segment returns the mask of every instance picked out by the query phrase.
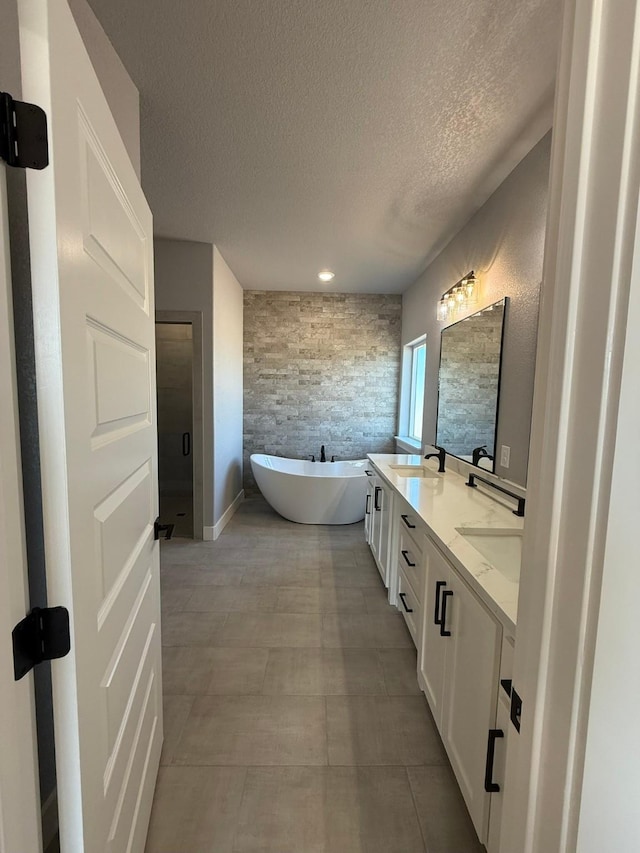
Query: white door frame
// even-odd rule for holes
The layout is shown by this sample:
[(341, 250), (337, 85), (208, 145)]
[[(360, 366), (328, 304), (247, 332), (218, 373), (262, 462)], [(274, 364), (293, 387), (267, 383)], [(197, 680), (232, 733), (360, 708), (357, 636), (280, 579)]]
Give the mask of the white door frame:
[(3, 390), (3, 400), (0, 409), (0, 629), (2, 633), (0, 654), (0, 853), (42, 850), (33, 674), (26, 675), (19, 683), (14, 680), (11, 630), (30, 610), (28, 595), (17, 400), (9, 249), (7, 197), (4, 164), (0, 162), (0, 386)]
[[(640, 365), (631, 345), (625, 353), (625, 335), (640, 323), (637, 226), (640, 183), (640, 3), (597, 0), (566, 0), (556, 100), (546, 252), (542, 291), (525, 531), (513, 685), (524, 700), (520, 735), (510, 731), (501, 852), (527, 853), (615, 849), (625, 853), (639, 848), (611, 843), (622, 805), (614, 812), (599, 806), (590, 823), (597, 821), (609, 844), (577, 847), (582, 795), (603, 789), (602, 768), (585, 761), (585, 746), (602, 757), (603, 727), (609, 727), (611, 708), (619, 701), (625, 708), (617, 712), (619, 754), (610, 755), (606, 783), (612, 803), (630, 787), (637, 797), (640, 778), (636, 753), (627, 758), (625, 779), (612, 772), (624, 752), (627, 733), (635, 732), (640, 688), (635, 660), (633, 675), (625, 670), (631, 638), (638, 635), (636, 614), (632, 633), (626, 634), (612, 612), (615, 574), (624, 577), (637, 596), (627, 600), (627, 610), (638, 601), (638, 561), (632, 516), (638, 501), (638, 396)], [(609, 696), (609, 706), (592, 702), (595, 651), (602, 642), (600, 631), (608, 630), (609, 648), (627, 649), (627, 659), (597, 659), (601, 685), (620, 679), (621, 692), (632, 678), (631, 695)], [(613, 543), (610, 511), (614, 507), (629, 528), (625, 539)], [(615, 440), (631, 434), (635, 424), (635, 458)], [(634, 492), (628, 479), (636, 459)], [(624, 370), (625, 397), (620, 396)], [(633, 385), (636, 401), (627, 396)]]
[(192, 446), (193, 476), (193, 531), (194, 539), (203, 539), (204, 499), (203, 436), (203, 348), (202, 343), (203, 323), (202, 312), (193, 311), (156, 310), (155, 315), (156, 323), (189, 323), (192, 327), (193, 361), (192, 376), (192, 410), (193, 422), (192, 426), (193, 438)]

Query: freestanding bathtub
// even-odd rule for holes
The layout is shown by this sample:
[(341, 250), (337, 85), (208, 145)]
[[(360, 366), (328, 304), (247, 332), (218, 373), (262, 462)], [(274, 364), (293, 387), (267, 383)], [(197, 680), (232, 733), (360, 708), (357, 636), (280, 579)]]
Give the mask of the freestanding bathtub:
[(285, 458), (261, 454), (253, 454), (250, 458), (253, 475), (265, 499), (283, 517), (294, 522), (308, 524), (351, 524), (364, 519), (367, 478), (365, 472), (367, 460), (328, 462), (315, 462)]

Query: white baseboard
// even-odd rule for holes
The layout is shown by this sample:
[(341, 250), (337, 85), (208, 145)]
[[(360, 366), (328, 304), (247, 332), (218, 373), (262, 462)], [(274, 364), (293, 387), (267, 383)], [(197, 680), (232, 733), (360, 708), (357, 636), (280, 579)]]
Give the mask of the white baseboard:
[(42, 804), (41, 810), (42, 820), (43, 850), (46, 850), (53, 840), (58, 830), (58, 818), (57, 791), (55, 787), (53, 790)]
[(202, 537), (203, 541), (214, 541), (214, 526), (203, 526), (203, 533)]
[(212, 538), (214, 541), (218, 538), (237, 510), (244, 499), (244, 490), (241, 490), (229, 507), (228, 507), (219, 520), (212, 529), (213, 533)]

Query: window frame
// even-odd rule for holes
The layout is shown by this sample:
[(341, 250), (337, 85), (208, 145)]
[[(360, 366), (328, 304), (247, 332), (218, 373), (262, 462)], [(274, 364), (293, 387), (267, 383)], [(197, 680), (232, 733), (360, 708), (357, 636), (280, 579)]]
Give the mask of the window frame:
[[(424, 424), (424, 404), (426, 380), (427, 336), (425, 334), (406, 344), (403, 349), (403, 378), (401, 398), (400, 429), (401, 436), (418, 444), (422, 445), (422, 431)], [(422, 368), (422, 383), (420, 388), (418, 372), (420, 368), (417, 354), (420, 350), (424, 352), (424, 360)], [(420, 426), (419, 435), (414, 434), (417, 410), (420, 409)]]

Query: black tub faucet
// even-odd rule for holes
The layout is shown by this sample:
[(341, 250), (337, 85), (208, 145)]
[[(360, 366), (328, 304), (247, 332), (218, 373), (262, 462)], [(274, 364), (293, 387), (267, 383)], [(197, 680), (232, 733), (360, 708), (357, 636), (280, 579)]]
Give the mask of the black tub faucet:
[(325, 446), (323, 444), (321, 447), (320, 462), (326, 462), (325, 450)]
[(427, 460), (433, 457), (437, 457), (439, 461), (438, 473), (445, 473), (445, 459), (446, 453), (445, 448), (437, 445), (433, 445), (436, 449), (437, 452), (433, 453), (429, 453), (424, 456), (425, 460)]

